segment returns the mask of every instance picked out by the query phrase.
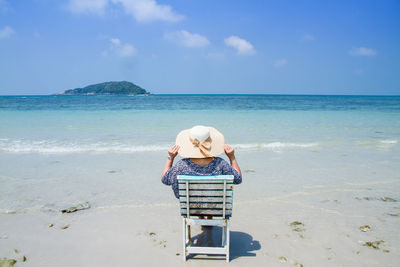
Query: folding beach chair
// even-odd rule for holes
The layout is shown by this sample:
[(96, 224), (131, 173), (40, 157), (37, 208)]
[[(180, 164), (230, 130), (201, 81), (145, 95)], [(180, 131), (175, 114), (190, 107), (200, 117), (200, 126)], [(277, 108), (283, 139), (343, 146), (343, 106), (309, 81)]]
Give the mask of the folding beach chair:
[[(195, 175), (180, 175), (177, 177), (179, 186), (179, 192), (180, 212), (183, 217), (183, 254), (185, 262), (189, 254), (209, 254), (226, 255), (226, 261), (229, 262), (229, 243), (230, 239), (229, 224), (229, 219), (232, 215), (233, 199), (233, 175), (227, 175), (199, 176)], [(210, 226), (222, 226), (222, 243), (220, 247), (208, 247), (192, 246), (190, 228), (191, 225)], [(204, 219), (204, 216), (213, 217), (210, 219)]]

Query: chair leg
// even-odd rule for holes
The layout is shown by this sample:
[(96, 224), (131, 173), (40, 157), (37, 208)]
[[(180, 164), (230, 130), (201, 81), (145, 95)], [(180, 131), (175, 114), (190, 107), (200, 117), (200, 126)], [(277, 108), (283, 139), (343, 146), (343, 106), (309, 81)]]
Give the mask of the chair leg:
[(230, 260), (230, 236), (229, 221), (227, 221), (226, 230), (226, 262), (229, 262)]
[(226, 227), (224, 226), (222, 226), (222, 244), (221, 244), (224, 248), (225, 246), (225, 235)]
[(189, 224), (187, 227), (188, 231), (187, 229), (188, 235), (188, 245), (191, 245), (191, 227)]
[(183, 254), (182, 252), (184, 259), (185, 262), (187, 260), (186, 253), (186, 245), (187, 247), (186, 242), (186, 220), (187, 219), (183, 218)]

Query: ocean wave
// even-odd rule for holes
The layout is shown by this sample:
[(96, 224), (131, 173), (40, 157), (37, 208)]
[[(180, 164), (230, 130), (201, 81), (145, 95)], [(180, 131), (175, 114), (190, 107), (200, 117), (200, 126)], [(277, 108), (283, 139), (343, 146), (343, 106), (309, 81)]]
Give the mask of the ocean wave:
[(133, 145), (117, 143), (97, 142), (84, 144), (75, 142), (59, 142), (51, 140), (34, 141), (20, 140), (9, 140), (3, 143), (0, 139), (0, 152), (23, 153), (30, 153), (53, 154), (85, 153), (107, 153), (109, 152), (122, 153), (148, 152), (169, 150), (170, 144), (154, 145)]
[[(172, 143), (156, 144), (147, 144), (141, 145), (117, 142), (104, 142), (86, 141), (86, 143), (82, 143), (70, 141), (69, 142), (52, 140), (22, 140), (0, 139), (0, 152), (17, 153), (29, 153), (52, 154), (90, 153), (132, 153), (149, 152), (166, 151), (173, 145)], [(316, 143), (301, 143), (279, 142), (273, 142), (269, 143), (255, 143), (233, 144), (233, 147), (238, 150), (264, 150), (281, 151), (287, 149), (304, 149), (316, 147), (320, 144)]]
[(395, 147), (399, 142), (398, 140), (394, 139), (383, 139), (379, 140), (375, 139), (370, 139), (368, 140), (359, 140), (355, 142), (357, 145), (366, 147), (370, 147), (378, 149), (389, 149)]
[(255, 144), (257, 143), (249, 144), (235, 144), (231, 145), (236, 149), (245, 150), (251, 150), (255, 149), (261, 150), (259, 149), (275, 150), (294, 149), (299, 148), (297, 149), (306, 148), (311, 148), (319, 146), (319, 143), (303, 143), (283, 142), (272, 142), (270, 143), (263, 143)]
[(398, 140), (380, 140), (380, 143), (385, 144), (397, 144), (398, 142)]

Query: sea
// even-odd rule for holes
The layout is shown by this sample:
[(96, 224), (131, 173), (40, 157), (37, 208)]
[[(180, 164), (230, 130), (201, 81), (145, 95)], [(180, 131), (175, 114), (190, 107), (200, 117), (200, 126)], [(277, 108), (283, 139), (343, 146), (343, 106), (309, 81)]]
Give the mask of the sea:
[(198, 125), (213, 126), (223, 133), (227, 143), (234, 147), (238, 161), (243, 173), (243, 184), (237, 187), (236, 194), (239, 201), (285, 197), (291, 194), (307, 194), (316, 196), (310, 202), (319, 203), (322, 192), (352, 191), (348, 198), (362, 197), (357, 190), (373, 188), (368, 194), (377, 198), (382, 193), (400, 199), (400, 96), (261, 95), (153, 95), (121, 96), (101, 95), (81, 96), (47, 95), (43, 96), (0, 96), (0, 212), (5, 213), (56, 211), (62, 207), (87, 201), (97, 208), (137, 205), (159, 205), (175, 201), (171, 189), (160, 183), (160, 174), (166, 159), (168, 148), (173, 145), (179, 131)]

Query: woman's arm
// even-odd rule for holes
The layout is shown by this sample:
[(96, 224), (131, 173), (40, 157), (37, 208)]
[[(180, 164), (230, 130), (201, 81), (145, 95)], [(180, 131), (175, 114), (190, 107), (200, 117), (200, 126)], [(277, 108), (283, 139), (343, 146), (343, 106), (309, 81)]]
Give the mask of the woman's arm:
[(225, 152), (230, 161), (230, 163), (233, 169), (234, 169), (238, 172), (239, 176), (242, 176), (242, 174), (236, 159), (234, 153), (234, 149), (230, 146), (227, 144), (225, 144), (224, 147)]
[(179, 147), (178, 145), (173, 145), (168, 151), (169, 157), (166, 161), (166, 162), (162, 171), (162, 173), (161, 177), (164, 177), (165, 173), (172, 167), (174, 159), (178, 153)]

